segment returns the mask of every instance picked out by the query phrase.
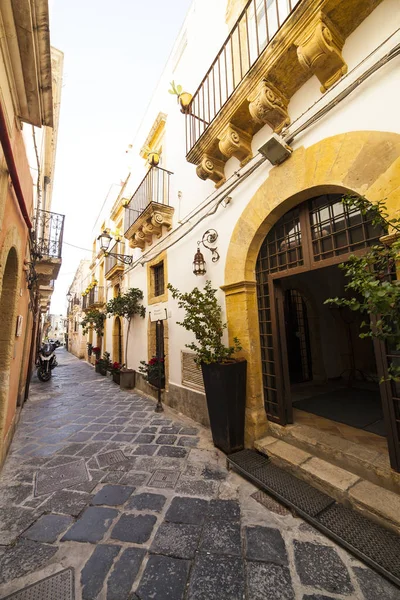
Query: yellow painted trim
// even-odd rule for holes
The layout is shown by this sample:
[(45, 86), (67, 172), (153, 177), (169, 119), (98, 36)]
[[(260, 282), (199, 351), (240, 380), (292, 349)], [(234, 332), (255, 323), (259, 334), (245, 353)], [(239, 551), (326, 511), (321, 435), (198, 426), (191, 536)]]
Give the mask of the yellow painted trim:
[[(158, 255), (154, 260), (147, 262), (147, 283), (148, 297), (147, 301), (149, 305), (155, 304), (168, 301), (168, 292), (167, 288), (168, 278), (167, 252), (165, 251)], [(164, 294), (157, 296), (154, 295), (154, 278), (152, 268), (162, 262), (164, 263)]]

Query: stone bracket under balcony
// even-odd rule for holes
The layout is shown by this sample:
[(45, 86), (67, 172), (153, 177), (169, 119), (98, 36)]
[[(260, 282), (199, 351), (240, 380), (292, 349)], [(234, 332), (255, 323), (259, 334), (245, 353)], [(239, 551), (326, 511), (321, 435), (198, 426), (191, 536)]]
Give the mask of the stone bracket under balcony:
[[(224, 166), (227, 160), (233, 155), (244, 165), (251, 156), (251, 142), (254, 135), (267, 123), (273, 131), (279, 133), (290, 124), (290, 98), (314, 75), (319, 79), (321, 92), (325, 92), (347, 72), (347, 65), (341, 53), (346, 39), (383, 0), (353, 0), (346, 2), (339, 0), (300, 0), (273, 38), (260, 53), (248, 71), (238, 80), (238, 75), (246, 58), (238, 49), (246, 47), (245, 16), (241, 17), (233, 29), (226, 45), (225, 52), (231, 52), (229, 65), (234, 74), (234, 90), (213, 116), (203, 110), (201, 91), (205, 85), (203, 94), (205, 102), (218, 99), (220, 91), (216, 88), (214, 94), (208, 91), (207, 85), (215, 85), (216, 71), (211, 69), (194, 96), (189, 113), (186, 117), (188, 142), (187, 161), (196, 165), (196, 172), (200, 178), (213, 180), (217, 187), (225, 182)], [(223, 61), (224, 52), (218, 54)], [(196, 109), (196, 93), (199, 99)]]
[(163, 228), (167, 230), (171, 230), (174, 211), (173, 207), (167, 205), (154, 202), (150, 202), (145, 209), (129, 228), (125, 233), (125, 238), (129, 240), (129, 244), (131, 248), (136, 248), (145, 249), (146, 245), (151, 246), (156, 238), (160, 238), (163, 233)]
[(61, 267), (61, 258), (53, 258), (47, 257), (38, 260), (35, 264), (35, 270), (37, 274), (38, 278), (38, 284), (44, 286), (49, 286), (52, 280), (56, 280)]

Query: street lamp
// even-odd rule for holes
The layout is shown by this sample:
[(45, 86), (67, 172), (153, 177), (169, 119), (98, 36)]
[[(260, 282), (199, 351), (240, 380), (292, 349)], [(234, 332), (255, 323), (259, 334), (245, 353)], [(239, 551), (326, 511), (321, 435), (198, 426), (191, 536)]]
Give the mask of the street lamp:
[(110, 252), (107, 251), (110, 245), (111, 240), (113, 239), (111, 235), (105, 230), (97, 238), (100, 244), (100, 249), (104, 252), (105, 256), (110, 256), (114, 257), (122, 262), (127, 265), (131, 265), (133, 261), (133, 256), (129, 255), (122, 254)]
[(112, 238), (106, 230), (104, 230), (98, 237), (97, 239), (100, 243), (100, 249), (106, 253), (110, 245)]
[(66, 296), (67, 300), (70, 302), (72, 298), (72, 296), (71, 292), (68, 292)]

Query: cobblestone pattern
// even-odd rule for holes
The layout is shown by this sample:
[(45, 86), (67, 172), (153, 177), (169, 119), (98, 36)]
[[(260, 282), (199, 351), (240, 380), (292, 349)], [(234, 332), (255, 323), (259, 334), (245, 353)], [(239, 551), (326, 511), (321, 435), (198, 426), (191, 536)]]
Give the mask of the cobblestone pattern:
[(167, 408), (162, 415), (154, 413), (155, 402), (147, 397), (119, 389), (111, 380), (96, 374), (90, 366), (59, 349), (59, 365), (49, 383), (32, 382), (30, 397), (22, 412), (21, 420), (0, 479), (0, 598), (5, 597), (61, 570), (72, 567), (75, 573), (76, 598), (86, 600), (270, 600), (346, 599), (351, 600), (399, 600), (400, 591), (305, 523), (271, 500), (250, 497), (258, 490), (235, 473), (227, 471), (224, 456), (213, 447), (209, 431)]

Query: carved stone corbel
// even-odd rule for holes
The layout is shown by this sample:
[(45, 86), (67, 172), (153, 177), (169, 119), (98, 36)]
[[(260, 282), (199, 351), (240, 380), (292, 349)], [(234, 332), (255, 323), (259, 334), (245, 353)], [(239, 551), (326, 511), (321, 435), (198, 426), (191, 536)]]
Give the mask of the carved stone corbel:
[(327, 16), (320, 12), (317, 18), (311, 22), (303, 34), (296, 42), (298, 59), (304, 69), (311, 72), (316, 75), (321, 83), (321, 92), (325, 92), (347, 72), (348, 68), (341, 54), (344, 43), (344, 39)]
[(241, 161), (241, 166), (244, 166), (252, 157), (251, 143), (252, 137), (251, 135), (243, 131), (229, 122), (219, 137), (219, 148), (222, 154), (228, 158), (234, 156)]
[(150, 221), (146, 221), (141, 228), (143, 232), (146, 236), (150, 236), (155, 235), (159, 238), (162, 234), (162, 218), (160, 223), (158, 224), (154, 224), (153, 219), (153, 217)]
[(172, 213), (168, 213), (164, 211), (165, 212), (154, 212), (151, 219), (151, 223), (155, 229), (159, 228), (159, 234), (157, 234), (157, 237), (161, 237), (162, 233), (162, 226), (166, 226), (167, 230), (171, 229), (172, 225)]
[(139, 248), (142, 250), (144, 250), (145, 246), (145, 240), (137, 237), (137, 234), (134, 234), (132, 238), (131, 238), (129, 242), (129, 246), (132, 248)]
[(268, 124), (276, 133), (280, 133), (284, 127), (290, 124), (290, 118), (288, 112), (288, 99), (274, 86), (269, 82), (267, 78), (263, 78), (259, 83), (253, 93), (248, 97), (249, 105), (249, 111), (252, 118), (256, 123)]
[(226, 180), (224, 172), (224, 161), (215, 158), (205, 154), (196, 169), (196, 172), (199, 178), (203, 180), (210, 179), (215, 182), (216, 186), (217, 187), (221, 186)]

